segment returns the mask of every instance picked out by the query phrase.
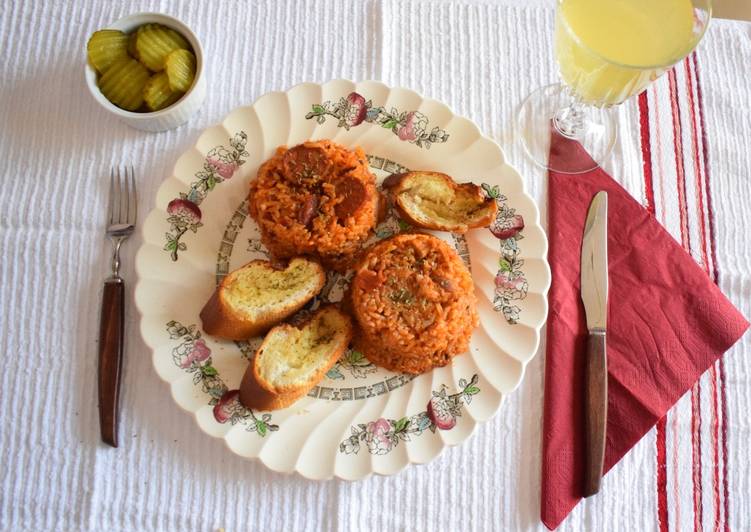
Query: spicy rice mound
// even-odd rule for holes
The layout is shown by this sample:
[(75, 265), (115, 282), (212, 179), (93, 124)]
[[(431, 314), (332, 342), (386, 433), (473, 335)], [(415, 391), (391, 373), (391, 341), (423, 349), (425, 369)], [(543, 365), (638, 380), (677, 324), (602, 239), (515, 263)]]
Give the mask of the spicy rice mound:
[(469, 271), (455, 251), (442, 240), (428, 234), (402, 234), (380, 242), (370, 249), (357, 268), (351, 285), (350, 304), (359, 327), (354, 344), (371, 362), (391, 370), (417, 374), (438, 366), (445, 366), (456, 355), (467, 351), (472, 332), (479, 322), (473, 284)]
[(260, 167), (256, 178), (251, 184), (249, 198), (249, 212), (259, 225), (263, 243), (275, 258), (283, 259), (304, 255), (316, 256), (326, 266), (341, 270), (346, 269), (355, 258), (363, 243), (371, 234), (377, 222), (380, 199), (373, 174), (369, 171), (365, 154), (359, 147), (352, 150), (328, 140), (306, 142), (292, 148), (280, 147), (274, 156)]

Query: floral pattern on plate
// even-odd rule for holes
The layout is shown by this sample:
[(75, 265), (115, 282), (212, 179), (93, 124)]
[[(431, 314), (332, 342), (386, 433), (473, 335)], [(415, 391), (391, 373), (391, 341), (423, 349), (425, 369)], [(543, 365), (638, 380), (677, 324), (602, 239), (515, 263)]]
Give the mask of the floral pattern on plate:
[(360, 351), (349, 349), (335, 364), (326, 374), (327, 378), (336, 380), (345, 378), (343, 371), (347, 371), (353, 377), (357, 379), (362, 379), (367, 377), (367, 375), (377, 372), (376, 366), (367, 359)]
[(212, 365), (211, 350), (201, 337), (201, 333), (195, 324), (186, 327), (179, 322), (171, 320), (165, 326), (171, 340), (181, 339), (180, 343), (172, 349), (172, 357), (176, 366), (193, 375), (193, 385), (201, 385), (201, 390), (209, 396), (208, 404), (213, 406), (213, 415), (218, 423), (244, 424), (248, 432), (255, 432), (263, 438), (269, 432), (277, 431), (279, 427), (271, 422), (271, 414), (264, 414), (258, 417), (252, 411), (241, 404), (239, 400), (239, 390), (230, 390), (221, 379), (216, 368)]
[(197, 232), (201, 225), (202, 212), (199, 206), (209, 193), (220, 183), (231, 178), (239, 167), (243, 164), (249, 154), (246, 149), (247, 135), (244, 131), (238, 131), (228, 141), (229, 146), (220, 145), (213, 148), (206, 154), (201, 170), (195, 173), (195, 180), (191, 184), (188, 193), (180, 193), (178, 197), (169, 202), (167, 209), (168, 216), (167, 221), (170, 225), (170, 230), (165, 234), (166, 242), (163, 249), (169, 252), (172, 260), (177, 262), (179, 251), (187, 251), (187, 245), (180, 240), (187, 231)]
[(490, 231), (499, 239), (501, 255), (499, 259), (499, 269), (496, 275), (493, 304), (493, 309), (497, 312), (501, 312), (509, 324), (517, 324), (520, 317), (521, 308), (513, 302), (525, 299), (528, 293), (529, 285), (522, 269), (524, 262), (520, 257), (520, 249), (517, 241), (524, 239), (521, 233), (524, 227), (524, 221), (522, 216), (516, 213), (515, 209), (508, 206), (506, 197), (502, 195), (497, 185), (491, 186), (483, 182), (482, 187), (488, 197), (495, 199), (498, 207), (496, 218), (490, 226)]
[(449, 135), (446, 131), (436, 126), (429, 130), (429, 118), (419, 111), (400, 111), (393, 107), (390, 111), (381, 106), (374, 106), (371, 100), (366, 100), (364, 96), (356, 92), (352, 92), (345, 97), (341, 97), (337, 102), (328, 101), (312, 105), (312, 110), (305, 115), (305, 119), (315, 119), (319, 124), (323, 124), (329, 116), (338, 121), (337, 126), (348, 130), (363, 123), (373, 123), (393, 132), (400, 140), (412, 143), (419, 147), (430, 148), (433, 143), (444, 143), (448, 141)]
[[(200, 430), (227, 443), (230, 451), (247, 458), (256, 458), (275, 471), (296, 472), (310, 479), (342, 478), (355, 481), (377, 471), (388, 475), (413, 462), (426, 463), (444, 446), (462, 443), (478, 424), (488, 419), (521, 381), (520, 365), (527, 365), (538, 346), (540, 329), (547, 315), (546, 296), (551, 276), (545, 259), (546, 239), (534, 201), (524, 190), (523, 178), (506, 162), (501, 148), (478, 132), (472, 121), (451, 112), (446, 106), (407, 89), (388, 87), (378, 82), (337, 80), (324, 84), (307, 83), (232, 111), (220, 124), (205, 131), (158, 191), (149, 223), (144, 224), (143, 244), (135, 259), (139, 278), (134, 297), (141, 316), (141, 332), (152, 353), (156, 373), (171, 385), (174, 401), (197, 418)], [(487, 242), (489, 234), (480, 229), (461, 236), (441, 234), (473, 270), (489, 266), (486, 290), (478, 290), (482, 328), (505, 326), (514, 313), (503, 314), (503, 305), (520, 307), (524, 323), (534, 332), (507, 342), (507, 335), (497, 336), (497, 348), (507, 350), (515, 362), (505, 357), (479, 358), (477, 349), (490, 347), (476, 343), (461, 359), (462, 376), (485, 375), (467, 394), (448, 399), (460, 390), (449, 368), (419, 377), (378, 369), (361, 377), (371, 367), (355, 353), (348, 353), (335, 368), (343, 378), (326, 377), (302, 402), (280, 412), (252, 412), (239, 404), (239, 387), (244, 369), (256, 350), (257, 340), (240, 345), (200, 336), (199, 312), (211, 281), (219, 281), (231, 270), (262, 255), (248, 248), (248, 241), (259, 237), (257, 228), (249, 217), (245, 198), (250, 175), (280, 144), (296, 145), (312, 137), (346, 143), (352, 138), (366, 152), (371, 170), (379, 180), (407, 170), (395, 161), (419, 161), (419, 153), (430, 155), (430, 167), (445, 172), (461, 161), (461, 177), (483, 176), (491, 191), (498, 184), (499, 216), (492, 226), (498, 238)], [(521, 220), (516, 215), (525, 217), (524, 240), (507, 236)], [(379, 229), (379, 237), (405, 229), (395, 220)], [(429, 152), (417, 139), (429, 134), (439, 126)], [(352, 428), (359, 434), (356, 444), (382, 454), (377, 457), (368, 450), (354, 452)], [(369, 413), (358, 416), (359, 405), (341, 408), (348, 401), (360, 401)], [(526, 288), (518, 276), (523, 271), (530, 295), (520, 302)], [(435, 401), (426, 386), (436, 378)], [(451, 430), (444, 435), (424, 433), (432, 426), (434, 431)], [(434, 421), (424, 405), (430, 400)], [(350, 453), (340, 451), (341, 444), (352, 447)], [(324, 454), (310, 453), (311, 449), (328, 449)], [(492, 365), (480, 372), (480, 362)], [(258, 117), (287, 117), (280, 121)], [(441, 395), (440, 382), (449, 385)]]
[(453, 394), (448, 395), (446, 385), (442, 385), (438, 391), (433, 391), (432, 396), (428, 402), (426, 410), (408, 417), (403, 417), (397, 420), (382, 418), (366, 423), (361, 423), (351, 427), (351, 435), (340, 443), (339, 448), (340, 453), (349, 454), (358, 454), (363, 443), (370, 454), (381, 455), (387, 454), (401, 441), (407, 442), (428, 430), (435, 434), (436, 429), (443, 430), (451, 430), (456, 424), (456, 419), (461, 416), (461, 412), (464, 404), (470, 404), (473, 396), (479, 393), (480, 389), (477, 385), (480, 377), (476, 374), (468, 381), (463, 378), (459, 380), (459, 386), (461, 390)]

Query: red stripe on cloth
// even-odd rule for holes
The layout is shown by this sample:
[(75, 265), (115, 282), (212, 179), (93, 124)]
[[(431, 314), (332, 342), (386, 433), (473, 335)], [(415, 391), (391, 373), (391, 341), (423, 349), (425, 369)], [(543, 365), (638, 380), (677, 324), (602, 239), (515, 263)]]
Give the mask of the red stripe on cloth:
[(711, 400), (711, 411), (712, 417), (711, 422), (713, 470), (713, 501), (715, 518), (714, 519), (715, 531), (721, 530), (722, 514), (720, 491), (719, 444), (719, 417), (718, 398), (717, 375), (717, 366), (713, 364), (710, 368)]
[[(669, 528), (669, 522), (667, 488), (667, 467), (666, 416), (659, 420), (656, 426), (657, 468), (656, 484), (658, 503), (658, 523), (661, 532), (667, 532)], [(649, 116), (649, 108), (647, 91), (643, 91), (638, 98), (641, 146), (643, 163), (644, 187), (648, 211), (654, 216), (655, 212), (654, 183), (653, 179)]]
[(729, 519), (730, 519), (729, 506), (728, 469), (727, 439), (728, 430), (727, 417), (726, 384), (726, 377), (724, 359), (721, 358), (719, 362), (721, 398), (721, 427), (723, 466), (723, 490), (724, 502), (723, 506), (724, 512), (724, 531), (730, 532)]
[[(711, 276), (709, 260), (707, 250), (707, 233), (705, 223), (705, 213), (702, 184), (706, 182), (706, 175), (701, 173), (700, 150), (698, 138), (697, 115), (697, 106), (698, 94), (694, 97), (694, 87), (698, 82), (692, 69), (691, 57), (687, 56), (684, 61), (686, 73), (686, 89), (688, 94), (691, 126), (692, 152), (693, 156), (695, 173), (695, 190), (699, 222), (702, 259), (705, 271)], [(714, 519), (715, 530), (720, 530), (721, 516), (719, 441), (719, 425), (718, 418), (719, 414), (718, 401), (717, 372), (716, 366), (710, 367), (711, 415), (711, 437), (713, 476), (712, 480)]]
[[(712, 259), (712, 272), (715, 283), (719, 284), (719, 270), (716, 255), (716, 246), (714, 220), (714, 212), (712, 206), (712, 199), (710, 183), (710, 168), (708, 154), (708, 144), (704, 116), (704, 107), (700, 76), (700, 70), (696, 52), (691, 55), (695, 74), (703, 157), (705, 176), (704, 184), (707, 202), (709, 229), (710, 251)], [(721, 428), (722, 462), (723, 506), (724, 516), (724, 529), (729, 532), (729, 500), (727, 439), (728, 426), (726, 381), (724, 360), (722, 357), (719, 361), (720, 387), (720, 409), (721, 413), (720, 424)]]
[(691, 123), (691, 145), (695, 178), (695, 191), (699, 223), (700, 243), (700, 247), (702, 263), (709, 274), (709, 262), (707, 250), (707, 237), (706, 233), (704, 201), (702, 187), (702, 176), (698, 142), (698, 133), (696, 113), (696, 106), (692, 81), (691, 63), (688, 56), (684, 61), (686, 73), (686, 90), (689, 102), (688, 106)]
[[(662, 133), (662, 122), (660, 110), (660, 101), (657, 86), (652, 84), (652, 109), (654, 113), (654, 140), (656, 149), (657, 175), (659, 179), (659, 198), (662, 216), (661, 221), (663, 225), (667, 227), (667, 214), (665, 205), (667, 197), (665, 190), (665, 174), (663, 166)], [(673, 415), (670, 431), (673, 435), (671, 465), (673, 474), (672, 505), (671, 509), (674, 516), (674, 530), (681, 530), (681, 500), (680, 487), (679, 446), (676, 440), (679, 424), (679, 419), (677, 415)], [(667, 439), (667, 429), (665, 433)]]
[(668, 73), (671, 107), (672, 112), (674, 151), (676, 167), (677, 181), (677, 188), (679, 204), (680, 224), (682, 244), (687, 251), (691, 252), (686, 203), (686, 195), (685, 176), (683, 159), (682, 130), (677, 90), (677, 85), (675, 69), (671, 69)]
[(719, 281), (719, 275), (716, 257), (716, 249), (714, 219), (714, 213), (712, 205), (710, 182), (710, 168), (708, 156), (708, 144), (704, 116), (704, 109), (703, 98), (700, 80), (700, 73), (696, 53), (694, 52), (692, 56), (696, 82), (696, 86), (700, 124), (705, 178), (704, 182), (707, 202), (710, 243), (710, 249), (712, 261), (712, 268), (713, 278), (716, 283)]
[(669, 528), (668, 499), (667, 494), (667, 467), (666, 460), (667, 454), (666, 427), (667, 415), (658, 421), (656, 425), (657, 470), (658, 519), (659, 528), (660, 532), (668, 532)]
[(650, 141), (649, 118), (648, 100), (647, 91), (643, 91), (638, 98), (638, 103), (640, 118), (640, 131), (643, 166), (645, 196), (647, 202), (646, 209), (654, 216), (655, 214), (655, 204), (652, 168), (651, 143)]
[[(682, 128), (677, 88), (677, 79), (675, 67), (668, 72), (673, 128), (674, 152), (676, 167), (682, 246), (691, 254), (691, 245), (688, 224), (685, 175), (683, 157)], [(691, 388), (692, 410), (691, 428), (692, 432), (692, 474), (694, 518), (694, 531), (702, 530), (703, 510), (703, 503), (701, 495), (702, 484), (701, 469), (701, 423), (700, 398), (700, 381)]]
[(692, 410), (692, 432), (693, 484), (694, 488), (693, 492), (694, 506), (694, 530), (699, 531), (703, 530), (703, 512), (702, 489), (702, 469), (701, 446), (701, 387), (699, 381), (691, 388)]

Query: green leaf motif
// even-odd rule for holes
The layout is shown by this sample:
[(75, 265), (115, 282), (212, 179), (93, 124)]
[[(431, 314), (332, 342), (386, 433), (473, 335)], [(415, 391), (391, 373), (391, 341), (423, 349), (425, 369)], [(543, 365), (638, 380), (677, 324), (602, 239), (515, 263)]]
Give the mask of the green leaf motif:
[(210, 365), (205, 365), (207, 366), (202, 366), (201, 370), (204, 375), (209, 376), (215, 376), (219, 373), (218, 372), (214, 367)]
[(325, 108), (322, 106), (318, 104), (314, 104), (312, 107), (312, 112), (316, 114), (320, 114), (325, 113)]
[(501, 271), (507, 272), (511, 272), (512, 270), (511, 264), (508, 260), (504, 258), (500, 258), (499, 261), (499, 266)]
[(482, 186), (488, 196), (489, 197), (494, 199), (498, 198), (500, 194), (500, 190), (497, 184), (491, 187), (488, 183), (483, 183)]
[(364, 359), (364, 355), (360, 352), (356, 350), (352, 350), (349, 355), (348, 360), (351, 364), (355, 364), (363, 360)]
[(403, 417), (397, 421), (393, 424), (394, 430), (395, 433), (399, 433), (404, 431), (409, 424), (410, 422), (409, 418), (405, 417)]
[(260, 420), (256, 420), (255, 425), (256, 423), (256, 430), (258, 434), (262, 437), (264, 437), (267, 433), (267, 424), (264, 422)]
[(464, 390), (465, 394), (470, 395), (474, 395), (480, 392), (480, 391), (479, 387), (472, 385), (470, 386), (469, 386)]
[(384, 128), (393, 130), (398, 124), (397, 120), (392, 118), (384, 123), (382, 126)]

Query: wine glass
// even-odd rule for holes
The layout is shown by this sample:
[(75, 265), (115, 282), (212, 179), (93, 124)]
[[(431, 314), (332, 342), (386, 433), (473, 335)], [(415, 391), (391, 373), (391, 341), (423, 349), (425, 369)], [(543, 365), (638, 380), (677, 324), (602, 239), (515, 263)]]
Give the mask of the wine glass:
[(617, 138), (613, 107), (645, 89), (649, 84), (690, 53), (702, 38), (711, 18), (712, 0), (558, 0), (555, 25), (555, 49), (561, 83), (542, 87), (528, 96), (521, 106), (518, 119), (519, 133), (527, 153), (539, 165), (552, 170), (567, 173), (582, 173), (597, 167), (583, 162), (564, 168), (551, 168), (548, 163), (549, 143), (551, 127), (564, 136), (579, 141), (599, 166), (610, 153)]

